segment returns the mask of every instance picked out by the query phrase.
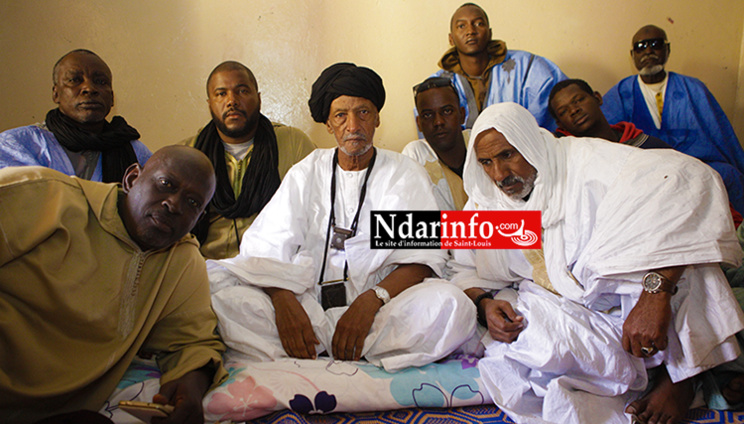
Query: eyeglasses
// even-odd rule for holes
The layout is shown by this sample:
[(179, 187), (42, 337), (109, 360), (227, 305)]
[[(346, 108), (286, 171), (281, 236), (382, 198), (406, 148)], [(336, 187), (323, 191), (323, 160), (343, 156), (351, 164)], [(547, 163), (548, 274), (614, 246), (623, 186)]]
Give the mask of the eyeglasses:
[(422, 92), (423, 92), (432, 88), (449, 87), (454, 87), (450, 79), (445, 77), (432, 77), (418, 84), (413, 87), (413, 91), (416, 96)]
[(639, 41), (633, 44), (633, 48), (634, 52), (639, 53), (644, 51), (650, 46), (654, 50), (660, 50), (666, 45), (670, 43), (663, 38), (655, 38), (651, 39), (647, 39)]

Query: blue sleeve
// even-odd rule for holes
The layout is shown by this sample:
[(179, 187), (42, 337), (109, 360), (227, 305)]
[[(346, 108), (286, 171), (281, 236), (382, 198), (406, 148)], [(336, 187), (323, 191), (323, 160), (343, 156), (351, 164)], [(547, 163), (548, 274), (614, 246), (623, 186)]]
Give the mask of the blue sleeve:
[[(677, 149), (702, 160), (715, 169), (721, 176), (726, 186), (730, 200), (736, 210), (740, 212), (744, 211), (744, 152), (734, 131), (728, 119), (720, 106), (712, 94), (702, 82), (693, 77), (676, 78), (684, 84), (685, 89), (689, 95), (689, 103), (682, 101), (671, 103), (678, 106), (671, 109), (669, 114), (663, 117), (673, 122), (688, 122), (689, 128), (678, 127), (670, 130), (678, 144)], [(671, 96), (679, 95), (675, 89)]]
[(8, 130), (0, 134), (0, 168), (15, 166), (41, 166), (55, 169), (65, 174), (69, 170), (54, 168), (52, 154), (48, 145), (48, 141), (44, 136), (41, 129), (33, 126), (27, 126)]
[(152, 155), (152, 153), (146, 145), (140, 141), (136, 140), (131, 142), (140, 165), (144, 165), (149, 159)]
[(623, 121), (628, 122), (632, 122), (630, 117), (625, 108), (624, 104), (624, 100), (633, 101), (626, 96), (632, 95), (632, 93), (621, 94), (621, 85), (624, 85), (625, 79), (614, 86), (604, 95), (601, 109), (607, 120), (611, 125), (613, 125)]
[(535, 57), (525, 83), (525, 97), (528, 103), (524, 106), (532, 113), (540, 126), (552, 132), (556, 130), (557, 125), (549, 112), (548, 106), (549, 94), (555, 84), (568, 78), (558, 66), (546, 58), (538, 56), (533, 56)]

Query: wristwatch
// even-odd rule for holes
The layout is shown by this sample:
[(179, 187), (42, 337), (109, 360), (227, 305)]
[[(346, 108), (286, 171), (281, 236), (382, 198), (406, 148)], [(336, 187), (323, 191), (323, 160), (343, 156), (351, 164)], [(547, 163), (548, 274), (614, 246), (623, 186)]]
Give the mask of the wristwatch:
[(383, 303), (383, 305), (388, 303), (391, 299), (389, 292), (385, 289), (381, 287), (377, 286), (376, 286), (372, 288), (377, 298), (381, 300)]
[(642, 284), (644, 291), (645, 291), (651, 294), (655, 294), (664, 291), (673, 294), (677, 293), (677, 288), (675, 284), (666, 277), (656, 272), (650, 271), (643, 278)]

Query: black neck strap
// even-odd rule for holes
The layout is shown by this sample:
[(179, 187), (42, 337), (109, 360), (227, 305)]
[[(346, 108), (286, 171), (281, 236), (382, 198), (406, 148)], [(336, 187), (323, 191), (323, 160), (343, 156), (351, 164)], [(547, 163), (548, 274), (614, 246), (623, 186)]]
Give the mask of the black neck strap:
[[(336, 186), (336, 170), (338, 163), (338, 148), (336, 148), (333, 158), (332, 169), (331, 189), (330, 194), (331, 207), (324, 248), (324, 253), (320, 276), (318, 281), (318, 285), (324, 281), (324, 277), (329, 247), (330, 235), (332, 229), (335, 225), (335, 208)], [(373, 154), (367, 167), (364, 179), (356, 212), (350, 228), (351, 232), (350, 238), (355, 236), (362, 207), (366, 196), (367, 184), (376, 159), (377, 151), (373, 146)], [(344, 281), (348, 281), (348, 262), (345, 261), (344, 268)]]

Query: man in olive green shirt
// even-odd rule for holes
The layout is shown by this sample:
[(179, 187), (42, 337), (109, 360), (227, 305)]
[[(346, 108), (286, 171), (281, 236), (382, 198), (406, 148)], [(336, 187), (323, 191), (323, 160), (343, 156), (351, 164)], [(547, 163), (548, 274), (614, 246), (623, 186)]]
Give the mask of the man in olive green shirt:
[(202, 254), (208, 259), (219, 259), (233, 257), (238, 254), (242, 235), (274, 193), (288, 169), (316, 148), (300, 129), (273, 123), (260, 112), (261, 99), (254, 74), (240, 62), (228, 61), (220, 64), (210, 74), (207, 81), (208, 102), (212, 119), (196, 136), (183, 142), (204, 152), (211, 160), (217, 175), (217, 189), (206, 215), (198, 222), (193, 232), (200, 241)]

